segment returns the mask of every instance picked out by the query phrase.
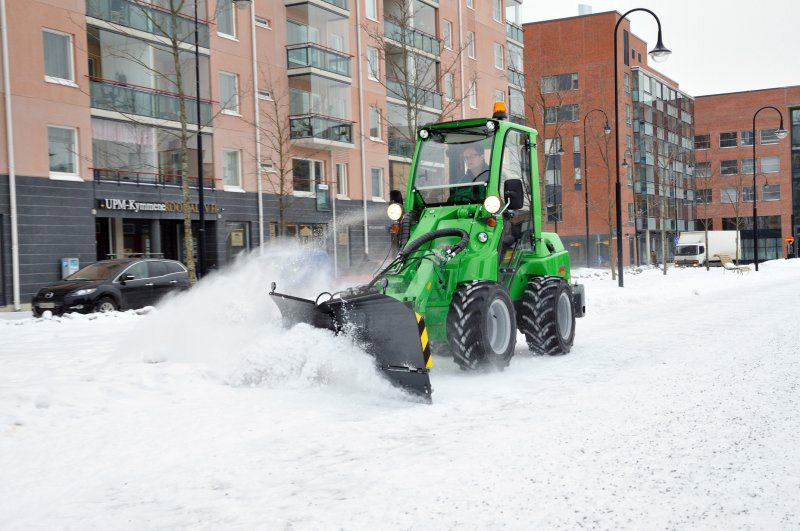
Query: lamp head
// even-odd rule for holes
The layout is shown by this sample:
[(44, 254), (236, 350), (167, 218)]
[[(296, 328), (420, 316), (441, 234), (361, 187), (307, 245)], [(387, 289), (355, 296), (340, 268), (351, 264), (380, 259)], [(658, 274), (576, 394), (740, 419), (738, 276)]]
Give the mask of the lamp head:
[(658, 63), (663, 62), (668, 58), (672, 51), (665, 47), (662, 40), (662, 35), (660, 30), (658, 36), (657, 43), (655, 47), (649, 53), (651, 57), (654, 61)]

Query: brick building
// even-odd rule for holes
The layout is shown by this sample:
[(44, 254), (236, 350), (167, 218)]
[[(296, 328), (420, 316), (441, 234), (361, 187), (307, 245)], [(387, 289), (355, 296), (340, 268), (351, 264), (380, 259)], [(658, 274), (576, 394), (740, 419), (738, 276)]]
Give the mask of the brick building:
[[(7, 13), (8, 91), (2, 93), (12, 112), (0, 111), (0, 146), (12, 136), (15, 168), (12, 194), (8, 150), (0, 149), (0, 306), (12, 305), (15, 290), (24, 304), (38, 287), (59, 278), (61, 257), (78, 257), (83, 265), (105, 257), (145, 252), (183, 260), (180, 162), (175, 133), (180, 127), (176, 77), (183, 76), (190, 133), (189, 180), (195, 190), (200, 167), (204, 172), (208, 263), (220, 267), (238, 254), (278, 234), (279, 194), (292, 202), (285, 210), (285, 234), (301, 243), (325, 246), (342, 272), (363, 266), (365, 257), (382, 260), (388, 250), (388, 224), (384, 205), (390, 189), (403, 187), (409, 164), (409, 142), (418, 126), (428, 121), (487, 116), (495, 99), (509, 97), (513, 117), (523, 119), (523, 34), (518, 21), (520, 0), (253, 0), (197, 0), (200, 92), (195, 91), (194, 1), (188, 1), (174, 19), (178, 34), (179, 66), (172, 58), (166, 27), (172, 27), (168, 0), (40, 0), (4, 1)], [(275, 115), (290, 136), (288, 156), (282, 163), (275, 149)], [(278, 189), (280, 168), (288, 169), (288, 185)], [(18, 229), (12, 232), (11, 202), (15, 201)], [(331, 213), (335, 205), (338, 215), (335, 230)], [(203, 147), (196, 148), (198, 127)], [(19, 259), (18, 273), (13, 266), (15, 253)], [(192, 229), (200, 228), (196, 212)]]
[[(753, 260), (753, 228), (752, 219), (754, 166), (756, 173), (756, 197), (758, 208), (759, 260), (785, 257), (785, 237), (800, 234), (800, 133), (800, 86), (785, 87), (696, 97), (696, 122), (695, 130), (697, 209), (698, 226), (706, 223), (714, 230), (741, 230), (743, 260)], [(767, 105), (776, 107), (782, 113), (784, 128), (792, 130), (790, 136), (780, 140), (775, 133), (780, 124), (778, 113), (769, 108), (758, 113), (755, 135), (757, 166), (753, 162), (753, 117), (757, 110)]]
[[(586, 226), (586, 207), (589, 211), (589, 257), (592, 265), (609, 264), (610, 252), (616, 253), (614, 184), (616, 179), (614, 136), (614, 28), (621, 14), (614, 11), (524, 24), (527, 51), (525, 59), (527, 120), (538, 129), (543, 142), (539, 160), (544, 170), (545, 224), (548, 230), (558, 232), (577, 265), (587, 262)], [(638, 251), (639, 261), (646, 261), (653, 250), (660, 259), (662, 233), (671, 243), (678, 231), (694, 229), (692, 169), (694, 101), (677, 84), (650, 66), (647, 42), (630, 32), (630, 22), (624, 19), (618, 33), (618, 92), (620, 155), (623, 219), (623, 259), (626, 264), (633, 262)], [(605, 116), (595, 108), (606, 113), (612, 132), (604, 134)], [(671, 257), (672, 244), (666, 246)]]

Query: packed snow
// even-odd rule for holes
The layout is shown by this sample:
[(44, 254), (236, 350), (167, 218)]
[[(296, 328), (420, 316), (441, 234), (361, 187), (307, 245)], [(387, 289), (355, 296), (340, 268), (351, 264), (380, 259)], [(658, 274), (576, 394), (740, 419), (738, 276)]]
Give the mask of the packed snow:
[(699, 269), (629, 271), (620, 290), (607, 271), (575, 271), (575, 277), (586, 285), (588, 317), (579, 320), (573, 352), (561, 357), (531, 357), (521, 335), (510, 368), (500, 373), (464, 374), (448, 359), (437, 357), (432, 374), (433, 405), (421, 404), (390, 385), (372, 368), (371, 358), (347, 339), (303, 325), (285, 331), (267, 292), (274, 279), (281, 291), (311, 296), (325, 287), (300, 263), (268, 255), (248, 257), (155, 308), (114, 314), (0, 320), (0, 521), (3, 529), (335, 529), (735, 528), (796, 529), (800, 526), (800, 374), (797, 319), (800, 260), (772, 261), (747, 274)]

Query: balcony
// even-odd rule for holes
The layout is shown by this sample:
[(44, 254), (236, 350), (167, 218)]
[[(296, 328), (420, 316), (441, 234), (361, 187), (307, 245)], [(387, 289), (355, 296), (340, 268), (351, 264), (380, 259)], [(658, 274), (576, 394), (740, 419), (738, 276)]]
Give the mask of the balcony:
[[(171, 15), (168, 9), (158, 7), (148, 3), (131, 0), (86, 0), (86, 15), (100, 20), (165, 37), (169, 36), (158, 28), (172, 28)], [(176, 19), (178, 41), (194, 44), (195, 20), (188, 16), (178, 15)], [(209, 48), (209, 30), (208, 25), (205, 21), (198, 23), (198, 42), (201, 47)]]
[[(180, 187), (182, 184), (182, 176), (173, 174), (164, 174), (105, 168), (92, 168), (94, 181), (99, 182), (109, 182), (119, 184), (145, 185), (171, 187)], [(208, 177), (203, 177), (204, 189), (215, 189), (215, 182), (220, 178)], [(196, 188), (198, 176), (188, 176), (190, 188)]]
[(315, 114), (289, 116), (290, 126), (290, 135), (292, 140), (300, 141), (300, 143), (312, 145), (328, 145), (332, 142), (353, 145), (353, 123), (347, 120)]
[(636, 226), (637, 230), (656, 230), (656, 217), (648, 217), (644, 219), (640, 218), (636, 220)]
[[(433, 55), (438, 58), (441, 51), (441, 45), (438, 39), (434, 36), (410, 27), (403, 28), (393, 21), (386, 19), (384, 22), (384, 34), (386, 38), (401, 44), (405, 43), (405, 45)], [(405, 32), (405, 39), (402, 38)]]
[(517, 42), (520, 44), (524, 44), (524, 34), (523, 29), (519, 26), (510, 22), (506, 22), (506, 28), (507, 36), (508, 38)]
[(400, 157), (408, 159), (412, 158), (415, 145), (415, 142), (401, 137), (394, 137), (390, 136), (388, 140), (388, 154), (391, 156)]
[(347, 54), (313, 43), (301, 43), (287, 46), (287, 61), (289, 69), (308, 68), (316, 68), (328, 72), (351, 78), (351, 56)]
[[(180, 122), (179, 96), (174, 93), (132, 85), (120, 82), (94, 78), (90, 78), (90, 100), (92, 108), (114, 111), (122, 113)], [(188, 123), (198, 124), (196, 98), (185, 96), (185, 103), (186, 119)], [(210, 125), (212, 116), (211, 102), (201, 99), (201, 121), (204, 126)]]
[(399, 99), (404, 103), (412, 104), (416, 103), (417, 105), (442, 110), (442, 94), (419, 86), (409, 84), (405, 84), (399, 81), (387, 79), (386, 85), (388, 97)]
[(510, 112), (512, 113), (509, 116), (509, 120), (513, 123), (519, 124), (524, 126), (527, 125), (525, 116), (514, 114), (514, 112)]
[(523, 73), (510, 68), (507, 70), (508, 74), (508, 79), (509, 83), (513, 86), (524, 90), (525, 86), (525, 76)]
[(641, 181), (637, 181), (635, 184), (635, 192), (640, 194), (644, 193), (650, 195), (655, 195), (655, 190), (656, 188), (654, 182), (648, 182), (644, 183)]
[(326, 3), (330, 4), (343, 10), (348, 10), (348, 1), (346, 0), (321, 0)]

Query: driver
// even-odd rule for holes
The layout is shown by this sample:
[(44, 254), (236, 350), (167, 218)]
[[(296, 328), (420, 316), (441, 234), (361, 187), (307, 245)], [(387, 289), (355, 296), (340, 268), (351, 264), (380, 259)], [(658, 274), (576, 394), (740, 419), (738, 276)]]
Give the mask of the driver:
[(470, 183), (475, 182), (484, 182), (488, 181), (490, 168), (485, 161), (483, 150), (479, 146), (473, 145), (469, 145), (464, 150), (462, 155), (466, 166), (466, 171), (461, 180), (454, 184)]

